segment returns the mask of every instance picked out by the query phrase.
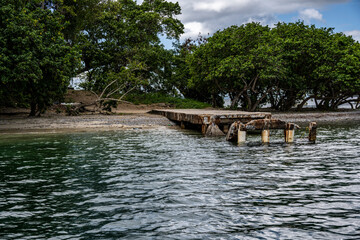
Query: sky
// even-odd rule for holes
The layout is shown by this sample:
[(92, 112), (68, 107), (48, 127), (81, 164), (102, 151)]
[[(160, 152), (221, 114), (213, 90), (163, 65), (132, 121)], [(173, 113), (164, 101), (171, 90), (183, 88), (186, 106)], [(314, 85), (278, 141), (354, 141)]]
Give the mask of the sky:
[(185, 27), (185, 33), (181, 36), (181, 40), (191, 37), (196, 38), (200, 33), (205, 36), (211, 35), (217, 31), (233, 25), (239, 25), (254, 21), (272, 27), (278, 22), (295, 22), (302, 19), (306, 24), (315, 24), (316, 27), (333, 27), (335, 32), (342, 32), (348, 35), (352, 35), (354, 39), (360, 42), (360, 0), (167, 0), (173, 2), (179, 2), (183, 14), (176, 16), (181, 20)]

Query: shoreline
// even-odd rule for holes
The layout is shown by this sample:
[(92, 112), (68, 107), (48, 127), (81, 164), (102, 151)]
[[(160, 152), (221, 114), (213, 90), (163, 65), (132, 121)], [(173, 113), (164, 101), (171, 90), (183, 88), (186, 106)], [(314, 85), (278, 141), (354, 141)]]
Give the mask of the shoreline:
[(42, 117), (0, 117), (0, 134), (25, 133), (46, 133), (69, 132), (80, 132), (103, 131), (124, 130), (152, 129), (164, 127), (171, 127), (177, 125), (174, 123), (162, 116), (144, 113), (134, 113), (136, 114), (116, 115), (104, 115), (96, 114), (90, 115), (70, 116), (54, 115)]
[(360, 110), (353, 110), (349, 111), (327, 112), (292, 112), (284, 113), (280, 112), (272, 113), (272, 118), (274, 118), (289, 122), (297, 123), (302, 125), (306, 123), (307, 124), (311, 122), (316, 122), (322, 124), (334, 124), (349, 123), (360, 124)]
[[(44, 133), (79, 132), (106, 131), (125, 130), (154, 129), (168, 127), (175, 127), (177, 124), (169, 120), (165, 117), (144, 112), (140, 113), (139, 112), (129, 113), (124, 114), (104, 115), (98, 114), (74, 116), (55, 115), (53, 114), (42, 117), (10, 116), (0, 115), (0, 134), (17, 134)], [(352, 111), (326, 112), (304, 112), (272, 113), (272, 117), (281, 120), (298, 124), (306, 127), (310, 122), (314, 121), (320, 124), (360, 124), (360, 110), (354, 110)]]

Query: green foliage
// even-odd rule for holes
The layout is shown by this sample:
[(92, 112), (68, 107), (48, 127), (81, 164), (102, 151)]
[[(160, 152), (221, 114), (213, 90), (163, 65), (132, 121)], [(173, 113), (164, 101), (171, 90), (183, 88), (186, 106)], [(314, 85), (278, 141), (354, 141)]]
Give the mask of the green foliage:
[(233, 26), (221, 31), (216, 32), (213, 36), (209, 38), (207, 43), (200, 46), (187, 58), (188, 67), (191, 75), (190, 86), (195, 86), (210, 92), (213, 98), (227, 94), (229, 95), (232, 101), (232, 107), (235, 107), (242, 99), (243, 107), (249, 110), (254, 110), (258, 105), (264, 101), (268, 93), (276, 83), (283, 71), (280, 58), (277, 53), (280, 51), (275, 44), (272, 44), (272, 39), (269, 28), (256, 23), (250, 23), (242, 26)]
[(324, 52), (327, 54), (321, 54), (317, 59), (317, 67), (313, 73), (313, 77), (319, 80), (313, 85), (314, 89), (313, 93), (315, 99), (319, 100), (317, 103), (319, 109), (336, 109), (341, 104), (348, 101), (349, 98), (360, 94), (360, 44), (356, 42), (350, 37), (348, 37), (340, 33), (329, 36), (330, 39), (324, 47)]
[(290, 23), (278, 23), (275, 28), (271, 29), (258, 23), (250, 23), (239, 26), (232, 26), (216, 33), (212, 37), (206, 38), (200, 37), (196, 40), (187, 39), (183, 44), (178, 43), (175, 50), (166, 50), (160, 41), (160, 35), (177, 41), (185, 26), (174, 16), (181, 14), (180, 4), (161, 0), (145, 0), (140, 3), (134, 0), (105, 1), (101, 0), (0, 0), (0, 104), (8, 106), (31, 106), (31, 115), (41, 114), (53, 102), (62, 99), (71, 77), (80, 74), (87, 80), (83, 86), (99, 98), (95, 101), (103, 108), (110, 109), (114, 101), (120, 101), (132, 91), (136, 90), (148, 94), (127, 99), (142, 103), (164, 102), (181, 107), (205, 107), (193, 101), (168, 96), (183, 96), (212, 104), (214, 106), (223, 106), (223, 96), (231, 97), (231, 109), (240, 106), (244, 109), (252, 111), (265, 103), (270, 103), (273, 109), (288, 110), (296, 105), (300, 108), (312, 97), (320, 109), (335, 109), (353, 97), (360, 95), (360, 44), (351, 38), (339, 33), (334, 34), (332, 28), (318, 28), (306, 25), (302, 22)]
[(207, 87), (203, 87), (199, 84), (196, 85), (192, 84), (188, 84), (191, 77), (189, 69), (189, 65), (186, 60), (190, 56), (191, 56), (196, 49), (201, 45), (207, 43), (207, 38), (200, 35), (196, 40), (187, 39), (181, 44), (177, 43), (175, 50), (173, 54), (172, 65), (172, 73), (168, 80), (185, 98), (195, 99), (202, 102), (215, 103), (212, 105), (219, 106), (223, 106), (223, 101), (222, 96), (218, 95), (213, 96)]
[(360, 62), (359, 56), (360, 48), (358, 43), (343, 34), (334, 34), (332, 28), (318, 28), (306, 25), (302, 22), (295, 23), (279, 23), (272, 29), (257, 23), (251, 23), (239, 26), (233, 26), (217, 32), (204, 43), (196, 46), (190, 51), (183, 51), (184, 47), (178, 48), (180, 52), (178, 59), (180, 70), (176, 73), (181, 78), (186, 78), (189, 89), (196, 89), (215, 99), (227, 95), (231, 98), (231, 108), (237, 108), (239, 102), (243, 109), (253, 111), (264, 103), (270, 103), (275, 110), (289, 110), (297, 104), (299, 109), (312, 97), (320, 109), (335, 109), (341, 104), (348, 102), (352, 98), (360, 94)]
[[(160, 42), (159, 35), (165, 35), (169, 38), (178, 38), (183, 30), (183, 24), (173, 16), (180, 14), (180, 8), (178, 3), (173, 3), (162, 0), (153, 1), (146, 0), (139, 4), (131, 0), (121, 0), (117, 1), (111, 1), (101, 2), (98, 7), (102, 9), (98, 15), (94, 17), (91, 23), (86, 25), (83, 32), (79, 33), (78, 40), (82, 50), (83, 68), (80, 70), (87, 73), (87, 89), (100, 93), (114, 79), (112, 76), (116, 75), (118, 80), (118, 85), (123, 84), (128, 86), (122, 90), (124, 93), (136, 86), (149, 90), (171, 87), (165, 84), (166, 75), (169, 74), (169, 68), (171, 57), (171, 53), (163, 48)], [(123, 77), (130, 74), (132, 75), (132, 80)], [(134, 63), (140, 67), (133, 68)]]
[(151, 90), (162, 88), (173, 89), (166, 81), (167, 75), (172, 74), (170, 69), (172, 54), (161, 45), (159, 35), (165, 35), (169, 38), (177, 39), (183, 31), (183, 24), (174, 16), (180, 14), (180, 7), (178, 3), (174, 3), (163, 0), (145, 0), (140, 4), (133, 0), (104, 1), (100, 0), (36, 0), (20, 1), (1, 0), (0, 15), (1, 20), (0, 37), (0, 52), (1, 56), (0, 65), (0, 101), (8, 105), (23, 102), (29, 102), (31, 106), (31, 115), (40, 114), (55, 100), (61, 99), (69, 83), (69, 79), (76, 74), (85, 73), (87, 77), (86, 88), (93, 91), (109, 97), (109, 93), (124, 94), (137, 87), (147, 88)]
[(188, 108), (201, 109), (206, 108), (212, 106), (209, 104), (205, 103), (191, 99), (185, 99), (183, 98), (170, 96), (166, 94), (162, 93), (132, 93), (134, 94), (129, 94), (126, 98), (126, 100), (135, 104), (145, 104), (164, 103), (176, 108)]
[(40, 114), (55, 100), (60, 99), (64, 94), (69, 83), (70, 77), (74, 75), (74, 71), (80, 59), (79, 52), (77, 48), (70, 47), (66, 42), (61, 31), (63, 27), (61, 14), (55, 11), (48, 10), (37, 5), (38, 1), (8, 1), (2, 0), (0, 11), (1, 24), (0, 31), (0, 73), (1, 97), (8, 101), (29, 102), (31, 107), (31, 115)]

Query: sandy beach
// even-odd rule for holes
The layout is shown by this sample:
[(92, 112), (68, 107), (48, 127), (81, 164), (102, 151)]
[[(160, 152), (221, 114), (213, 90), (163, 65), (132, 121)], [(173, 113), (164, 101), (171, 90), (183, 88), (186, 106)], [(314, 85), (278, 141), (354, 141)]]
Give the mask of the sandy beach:
[(30, 132), (34, 131), (38, 132), (59, 131), (90, 131), (105, 130), (128, 129), (138, 129), (153, 128), (169, 126), (173, 126), (176, 124), (161, 116), (143, 113), (138, 114), (118, 115), (92, 115), (70, 116), (52, 116), (29, 118), (28, 117), (14, 118), (8, 117), (4, 118), (0, 118), (0, 133), (19, 132)]

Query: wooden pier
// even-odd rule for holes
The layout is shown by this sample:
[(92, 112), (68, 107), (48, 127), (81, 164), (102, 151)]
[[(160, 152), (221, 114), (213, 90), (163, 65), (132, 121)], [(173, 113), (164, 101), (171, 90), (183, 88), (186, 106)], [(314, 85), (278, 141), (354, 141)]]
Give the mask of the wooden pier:
[[(225, 110), (181, 109), (157, 109), (150, 112), (152, 113), (162, 115), (173, 121), (177, 122), (182, 128), (188, 128), (199, 129), (204, 135), (211, 136), (226, 136), (227, 141), (236, 141), (239, 143), (246, 141), (246, 131), (260, 130), (261, 132), (263, 143), (269, 143), (270, 129), (284, 129), (285, 138), (285, 142), (290, 143), (294, 142), (294, 133), (295, 129), (300, 128), (297, 124), (285, 122), (277, 119), (272, 119), (271, 113), (265, 112), (250, 112)], [(315, 142), (316, 138), (316, 122), (311, 122), (309, 128), (309, 141)]]

